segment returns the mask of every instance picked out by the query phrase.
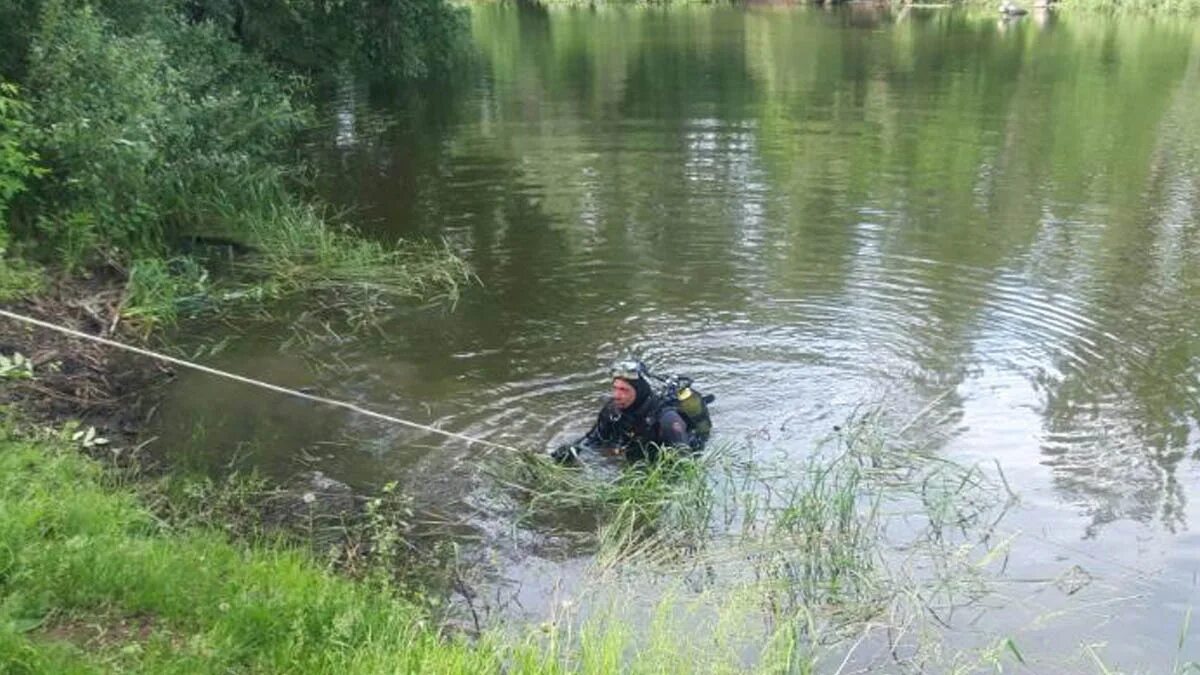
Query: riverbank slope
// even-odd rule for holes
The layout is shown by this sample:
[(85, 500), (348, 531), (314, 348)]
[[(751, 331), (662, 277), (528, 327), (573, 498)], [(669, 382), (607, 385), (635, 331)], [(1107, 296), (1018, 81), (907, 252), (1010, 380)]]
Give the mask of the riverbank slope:
[(492, 672), (500, 670), (500, 656), (486, 641), (473, 646), (441, 635), (426, 613), (375, 584), (348, 581), (325, 570), (304, 553), (281, 546), (231, 544), (223, 534), (199, 528), (177, 529), (157, 519), (130, 488), (74, 448), (68, 438), (30, 428), (18, 431), (10, 418), (0, 423), (0, 660), (10, 673), (153, 672)]

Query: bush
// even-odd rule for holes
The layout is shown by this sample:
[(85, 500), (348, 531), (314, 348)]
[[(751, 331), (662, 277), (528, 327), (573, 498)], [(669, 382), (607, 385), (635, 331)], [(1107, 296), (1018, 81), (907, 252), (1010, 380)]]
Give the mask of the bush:
[(18, 194), (26, 190), (26, 180), (41, 174), (35, 163), (37, 158), (35, 154), (24, 149), (20, 141), (21, 132), (25, 129), (28, 112), (28, 106), (18, 99), (18, 90), (14, 85), (0, 81), (0, 256), (4, 252), (7, 242), (7, 235), (4, 225), (9, 203)]
[(253, 183), (277, 179), (272, 163), (279, 148), (299, 126), (304, 116), (291, 103), (291, 89), (272, 78), (269, 68), (244, 55), (209, 26), (191, 26), (177, 21), (168, 35), (121, 37), (109, 21), (87, 7), (74, 9), (67, 2), (47, 2), (42, 24), (33, 44), (29, 80), (35, 92), (31, 140), (53, 171), (37, 192), (38, 228), (69, 267), (85, 263), (102, 248), (142, 255), (160, 255), (171, 237), (205, 228), (223, 229), (192, 207), (191, 194), (208, 193), (237, 204), (262, 194)]
[(40, 287), (41, 276), (38, 270), (28, 263), (17, 260), (10, 260), (8, 256), (9, 232), (7, 225), (8, 207), (13, 198), (27, 189), (27, 182), (42, 174), (42, 170), (36, 165), (37, 155), (22, 148), (20, 139), (29, 112), (27, 105), (19, 100), (17, 87), (0, 81), (0, 301), (8, 300), (34, 292)]

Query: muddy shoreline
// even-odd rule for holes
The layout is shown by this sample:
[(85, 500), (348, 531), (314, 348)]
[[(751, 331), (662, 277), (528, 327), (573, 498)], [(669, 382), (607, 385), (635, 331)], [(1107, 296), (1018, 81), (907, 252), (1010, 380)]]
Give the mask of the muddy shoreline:
[[(146, 424), (156, 412), (159, 391), (173, 380), (176, 372), (169, 365), (45, 329), (6, 320), (0, 321), (0, 354), (20, 353), (32, 362), (33, 377), (7, 380), (0, 398), (4, 404), (15, 407), (25, 419), (57, 429), (75, 421), (110, 440), (112, 447), (136, 448)], [(62, 277), (52, 280), (46, 289), (29, 298), (1, 305), (4, 309), (82, 332), (137, 345), (145, 345), (150, 339), (145, 329), (122, 318), (124, 281), (115, 271), (94, 273), (84, 277)]]

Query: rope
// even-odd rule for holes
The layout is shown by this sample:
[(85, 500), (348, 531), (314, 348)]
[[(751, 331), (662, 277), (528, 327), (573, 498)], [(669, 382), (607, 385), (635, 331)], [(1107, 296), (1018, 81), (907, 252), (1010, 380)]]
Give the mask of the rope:
[(522, 452), (517, 448), (441, 429), (370, 410), (355, 404), (321, 396), (314, 395), (181, 359), (150, 350), (130, 345), (1, 309), (0, 316), (61, 333), (73, 337), (120, 349), (151, 358), (291, 396), (334, 407), (345, 409), (364, 416), (464, 441), (470, 444), (476, 444), (512, 452)]

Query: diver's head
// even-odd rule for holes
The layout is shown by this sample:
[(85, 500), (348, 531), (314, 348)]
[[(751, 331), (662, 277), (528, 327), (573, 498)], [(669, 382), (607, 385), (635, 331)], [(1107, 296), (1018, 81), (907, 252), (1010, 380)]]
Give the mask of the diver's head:
[(652, 389), (646, 378), (646, 367), (639, 361), (630, 360), (616, 362), (610, 371), (612, 378), (612, 399), (619, 409), (624, 410), (635, 408), (652, 395)]

